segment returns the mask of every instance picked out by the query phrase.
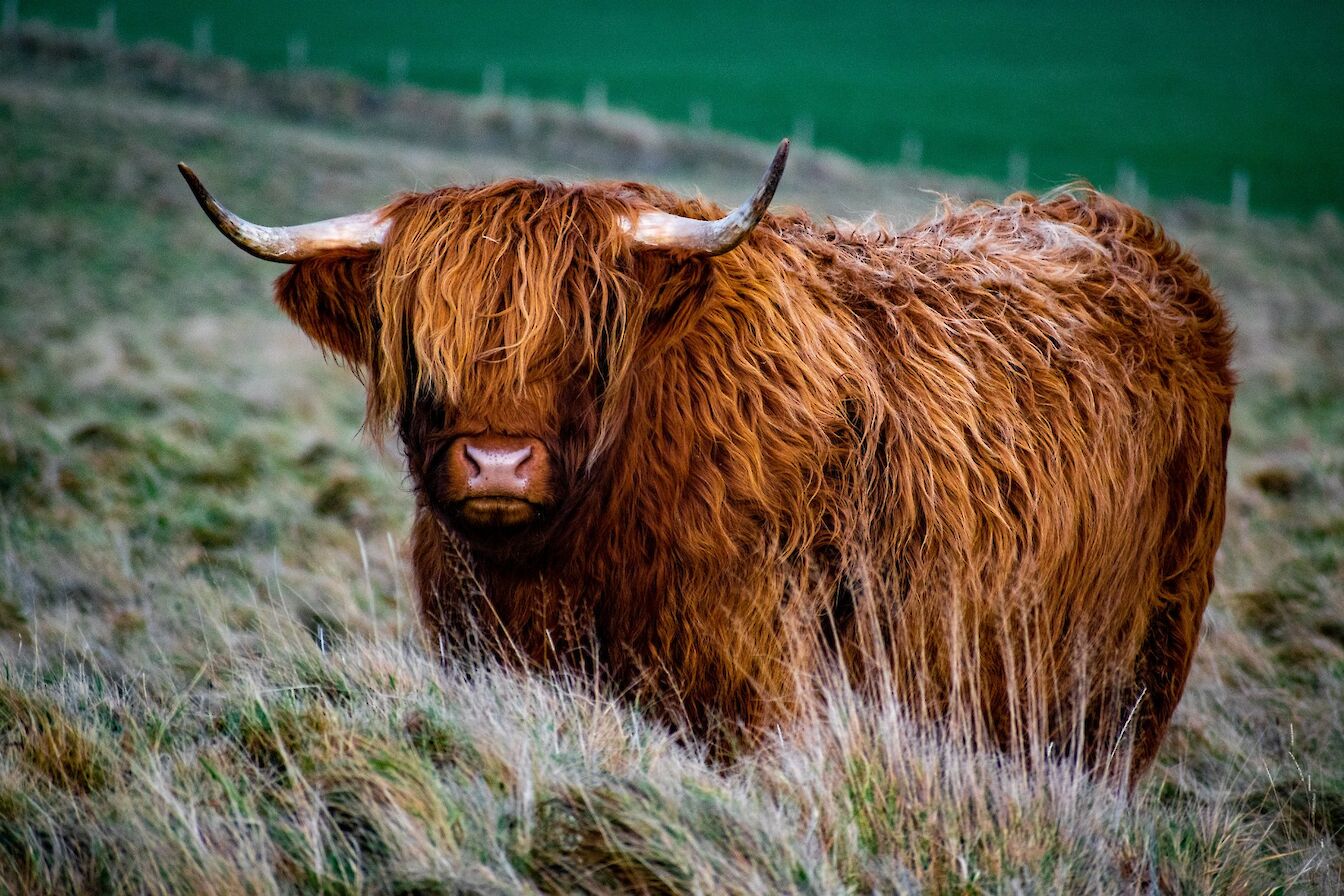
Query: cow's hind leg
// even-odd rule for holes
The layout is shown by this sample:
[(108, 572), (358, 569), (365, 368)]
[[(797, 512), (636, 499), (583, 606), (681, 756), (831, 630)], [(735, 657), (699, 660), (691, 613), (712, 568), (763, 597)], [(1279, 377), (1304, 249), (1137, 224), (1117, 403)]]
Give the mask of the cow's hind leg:
[(1132, 749), (1130, 767), (1131, 781), (1136, 780), (1152, 763), (1185, 687), (1198, 639), (1200, 622), (1212, 582), (1211, 573), (1199, 577), (1202, 581), (1185, 581), (1166, 595), (1162, 606), (1152, 615), (1140, 650), (1127, 706), (1121, 707), (1124, 727), (1117, 735), (1125, 738)]
[(1214, 560), (1224, 524), (1226, 480), (1225, 463), (1228, 428), (1224, 417), (1220, 445), (1212, 440), (1205, 453), (1190, 452), (1178, 455), (1170, 467), (1168, 483), (1170, 515), (1165, 530), (1167, 539), (1161, 567), (1162, 581), (1135, 664), (1132, 698), (1126, 712), (1132, 731), (1132, 781), (1151, 764), (1186, 685), (1199, 635), (1202, 617), (1214, 584)]

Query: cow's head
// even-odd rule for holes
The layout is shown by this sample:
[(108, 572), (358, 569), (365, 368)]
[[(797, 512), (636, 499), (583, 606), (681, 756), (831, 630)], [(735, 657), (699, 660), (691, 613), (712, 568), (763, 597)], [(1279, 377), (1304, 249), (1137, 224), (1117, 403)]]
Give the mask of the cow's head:
[[(368, 426), (375, 432), (395, 425), (401, 437), (420, 498), (428, 509), (482, 550), (519, 555), (544, 543), (589, 486), (595, 459), (611, 444), (621, 403), (640, 399), (622, 390), (636, 365), (642, 339), (677, 316), (676, 297), (703, 288), (713, 269), (704, 259), (730, 251), (749, 235), (767, 209), (783, 170), (788, 148), (785, 140), (753, 197), (723, 218), (709, 220), (663, 211), (673, 197), (635, 184), (571, 186), (522, 180), (406, 195), (375, 211), (290, 227), (262, 227), (243, 220), (220, 205), (185, 164), (180, 169), (209, 218), (235, 245), (260, 258), (294, 265), (276, 283), (276, 301), (309, 336), (364, 375), (368, 389)], [(692, 215), (713, 213), (707, 204), (691, 203), (679, 209)]]

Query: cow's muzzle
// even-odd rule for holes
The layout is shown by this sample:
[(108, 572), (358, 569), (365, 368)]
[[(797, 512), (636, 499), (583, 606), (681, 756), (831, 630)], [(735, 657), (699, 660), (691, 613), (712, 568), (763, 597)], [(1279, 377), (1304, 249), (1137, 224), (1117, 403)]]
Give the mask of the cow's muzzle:
[(449, 446), (447, 478), (449, 503), (454, 520), (460, 527), (472, 530), (506, 530), (520, 528), (540, 519), (551, 504), (551, 473), (549, 453), (543, 443), (535, 438), (484, 434), (460, 437)]

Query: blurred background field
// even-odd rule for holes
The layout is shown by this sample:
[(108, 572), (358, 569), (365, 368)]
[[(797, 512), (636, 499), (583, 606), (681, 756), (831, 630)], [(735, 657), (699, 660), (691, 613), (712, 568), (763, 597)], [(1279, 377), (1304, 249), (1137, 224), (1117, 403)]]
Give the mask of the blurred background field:
[(661, 121), (698, 124), (771, 141), (789, 135), (869, 162), (899, 163), (1003, 181), (1037, 191), (1079, 177), (1132, 196), (1225, 200), (1243, 190), (1255, 211), (1309, 217), (1325, 206), (1344, 210), (1344, 7), (1305, 0), (1231, 0), (1214, 4), (1185, 0), (1141, 0), (1111, 4), (994, 0), (954, 3), (852, 2), (839, 5), (796, 0), (566, 3), (514, 0), (485, 4), (415, 0), (390, 6), (329, 0), (282, 3), (230, 0), (169, 4), (145, 0), (8, 0), (15, 16), (43, 18), (67, 27), (99, 28), (131, 40), (153, 38), (233, 57), (266, 70), (313, 65), (348, 72), (377, 83), (411, 83), (469, 93), (488, 92), (642, 111)]
[[(841, 688), (825, 715), (742, 762), (720, 767), (585, 682), (556, 682), (493, 668), (439, 670), (420, 643), (399, 554), (412, 507), (395, 448), (361, 441), (362, 388), (348, 372), (328, 363), (268, 301), (270, 281), (282, 268), (240, 254), (204, 220), (173, 166), (183, 158), (237, 211), (267, 224), (305, 220), (375, 206), (399, 190), (523, 175), (637, 178), (735, 203), (759, 176), (769, 144), (614, 111), (377, 85), (305, 68), (259, 71), (219, 57), (24, 24), (0, 40), (0, 892), (386, 893), (531, 892), (1334, 893), (1344, 883), (1344, 227), (1336, 216), (1238, 218), (1224, 201), (1150, 199), (1147, 208), (1207, 265), (1237, 324), (1240, 390), (1234, 412), (1228, 525), (1196, 670), (1156, 767), (1129, 801), (1061, 763), (1029, 767), (911, 724), (894, 705), (855, 705)], [(868, 167), (836, 153), (802, 150), (793, 157), (778, 201), (857, 220), (878, 212), (900, 226), (934, 210), (937, 194), (1002, 199), (1012, 185), (908, 166)]]

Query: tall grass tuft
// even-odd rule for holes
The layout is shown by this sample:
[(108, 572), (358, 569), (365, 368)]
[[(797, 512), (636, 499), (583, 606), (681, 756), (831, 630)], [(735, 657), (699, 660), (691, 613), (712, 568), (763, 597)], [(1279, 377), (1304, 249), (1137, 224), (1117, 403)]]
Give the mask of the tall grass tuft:
[[(1022, 890), (1110, 894), (1119, 890), (1261, 890), (1273, 884), (1273, 869), (1262, 848), (1266, 824), (1225, 805), (1163, 804), (1155, 794), (1129, 799), (1122, 788), (1087, 775), (1071, 761), (1026, 761), (976, 744), (954, 730), (919, 723), (895, 702), (866, 699), (837, 681), (828, 687), (814, 717), (732, 764), (723, 766), (585, 680), (535, 677), (489, 664), (441, 668), (414, 640), (352, 638), (324, 650), (288, 610), (263, 607), (246, 652), (206, 651), (189, 683), (162, 669), (121, 676), (61, 659), (6, 670), (1, 707), (13, 736), (0, 752), (0, 877), (18, 892), (510, 892), (1001, 892)], [(228, 640), (230, 594), (216, 594), (202, 605), (201, 642), (213, 645)]]

